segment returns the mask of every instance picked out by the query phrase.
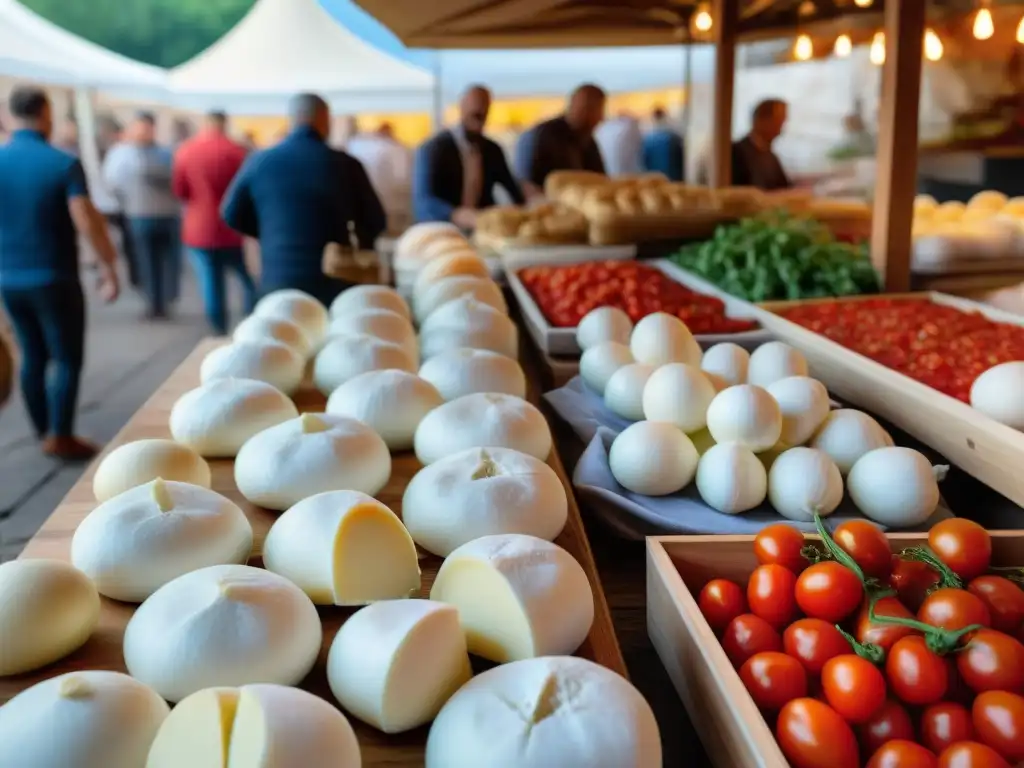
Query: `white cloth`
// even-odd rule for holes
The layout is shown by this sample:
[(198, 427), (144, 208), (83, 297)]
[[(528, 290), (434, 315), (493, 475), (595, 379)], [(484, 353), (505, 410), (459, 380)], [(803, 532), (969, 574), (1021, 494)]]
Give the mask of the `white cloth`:
[(623, 116), (603, 121), (595, 131), (594, 138), (598, 145), (609, 176), (618, 176), (641, 173), (642, 169), (642, 159), (643, 137), (639, 122), (634, 118)]
[(399, 143), (374, 134), (358, 134), (349, 139), (344, 150), (360, 161), (365, 169), (372, 185), (389, 217), (407, 212), (411, 205), (411, 180), (412, 164), (411, 153)]

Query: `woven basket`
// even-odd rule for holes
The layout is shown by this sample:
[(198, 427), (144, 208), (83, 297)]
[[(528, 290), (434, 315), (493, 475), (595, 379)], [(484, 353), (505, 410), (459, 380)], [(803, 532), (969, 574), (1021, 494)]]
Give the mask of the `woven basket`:
[(355, 250), (353, 248), (336, 243), (330, 243), (325, 247), (322, 262), (322, 271), (328, 277), (356, 284), (374, 284), (380, 281), (379, 257), (375, 251)]

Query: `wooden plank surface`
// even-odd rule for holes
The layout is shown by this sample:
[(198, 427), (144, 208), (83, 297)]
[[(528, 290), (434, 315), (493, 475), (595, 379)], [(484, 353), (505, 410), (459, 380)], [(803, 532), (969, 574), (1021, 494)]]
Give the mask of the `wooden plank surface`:
[[(590, 634), (576, 655), (591, 659), (625, 676), (626, 669), (579, 511), (572, 494), (571, 485), (556, 450), (547, 461), (563, 481), (569, 500), (569, 514), (566, 528), (556, 541), (578, 560), (589, 577), (595, 596), (595, 619)], [(123, 631), (135, 607), (104, 598), (99, 626), (85, 646), (59, 662), (30, 674), (0, 679), (0, 704), (36, 682), (73, 670), (94, 669), (125, 671), (122, 652)], [(199, 366), (204, 355), (224, 341), (212, 339), (202, 342), (155, 393), (108, 446), (107, 451), (134, 440), (150, 438), (169, 438), (168, 418), (172, 406), (183, 393), (199, 385)], [(79, 523), (97, 505), (92, 494), (92, 480), (98, 461), (85, 473), (23, 551), (21, 557), (69, 559), (71, 539)], [(427, 727), (404, 734), (389, 737), (353, 719), (363, 754), (364, 766), (423, 766), (422, 753)], [(211, 460), (214, 489), (242, 506), (255, 531), (252, 565), (258, 563), (263, 541), (277, 515), (247, 503), (234, 486), (233, 460)], [(326, 683), (326, 654), (337, 631), (354, 609), (318, 607), (324, 627), (324, 639), (319, 661), (301, 686), (333, 702)], [(394, 455), (390, 482), (376, 497), (400, 515), (403, 490), (420, 465), (411, 452)], [(322, 411), (325, 397), (306, 387), (294, 397), (300, 411)], [(442, 559), (423, 554), (420, 563), (423, 574), (422, 596), (426, 596)], [(535, 374), (530, 370), (531, 400), (536, 403), (539, 394)]]

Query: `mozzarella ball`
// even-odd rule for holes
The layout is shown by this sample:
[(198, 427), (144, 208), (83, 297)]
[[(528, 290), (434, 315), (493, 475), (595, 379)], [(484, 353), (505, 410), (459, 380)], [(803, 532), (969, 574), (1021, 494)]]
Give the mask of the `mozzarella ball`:
[(752, 451), (736, 443), (720, 443), (711, 447), (701, 456), (696, 473), (696, 485), (701, 497), (710, 507), (726, 514), (737, 514), (751, 510), (764, 502), (767, 492), (767, 474), (764, 466)]
[(328, 330), (328, 337), (351, 335), (366, 335), (402, 347), (414, 362), (418, 362), (418, 343), (415, 330), (409, 320), (402, 315), (390, 310), (373, 308), (341, 315), (332, 320)]
[(554, 470), (535, 457), (506, 448), (474, 448), (442, 458), (419, 471), (407, 485), (402, 502), (402, 519), (417, 544), (433, 554), (444, 557), (461, 545), (482, 536), (509, 533), (526, 534), (552, 541), (561, 533), (566, 523), (568, 506), (566, 491)]
[(633, 356), (638, 363), (655, 366), (676, 362), (699, 366), (702, 358), (702, 352), (698, 343), (683, 321), (662, 311), (645, 316), (637, 323), (630, 338), (630, 346)]
[(935, 512), (940, 500), (938, 481), (946, 468), (934, 468), (926, 457), (918, 451), (903, 447), (884, 447), (873, 450), (860, 457), (849, 472), (846, 487), (853, 502), (865, 516), (887, 527), (906, 528), (922, 525)]
[(633, 328), (633, 323), (627, 314), (622, 310), (616, 307), (607, 306), (595, 308), (585, 315), (578, 324), (576, 332), (576, 340), (579, 347), (583, 351), (606, 342), (614, 342), (625, 345), (629, 344)]
[[(643, 696), (622, 676), (588, 660), (574, 657), (547, 657), (505, 664), (480, 673), (465, 685), (444, 706), (431, 727), (426, 746), (425, 768), (661, 768), (662, 762), (661, 739), (654, 714)], [(522, 702), (515, 708), (508, 702)]]
[(197, 691), (214, 686), (237, 686), (254, 683), (298, 684), (311, 670), (322, 644), (322, 626), (315, 606), (299, 588), (286, 579), (264, 569), (241, 565), (216, 565), (187, 573), (161, 587), (136, 610), (125, 628), (123, 651), (127, 672), (171, 702), (176, 702)]
[(973, 383), (970, 393), (970, 404), (977, 410), (993, 419), (1014, 429), (1024, 431), (1024, 361), (1013, 361), (994, 366), (981, 374)]
[(245, 379), (217, 379), (182, 395), (173, 406), (169, 421), (170, 431), (175, 441), (189, 447), (202, 456), (213, 458), (233, 458), (245, 442), (258, 432), (298, 416), (298, 410), (292, 401), (279, 390), (264, 382)]
[(707, 410), (716, 393), (713, 385), (699, 368), (680, 363), (671, 363), (663, 366), (654, 371), (645, 384), (642, 396), (643, 415), (647, 420), (671, 423), (688, 433), (705, 428)]
[(419, 268), (425, 260), (423, 254), (429, 244), (444, 241), (450, 241), (468, 244), (458, 227), (450, 222), (424, 222), (412, 225), (399, 237), (395, 244), (393, 266), (399, 270), (414, 270)]
[(101, 595), (125, 602), (141, 602), (163, 585), (183, 574), (211, 565), (245, 563), (252, 549), (253, 532), (244, 512), (230, 500), (211, 490), (186, 483), (157, 480), (131, 489), (101, 504), (82, 520), (72, 537), (71, 562), (93, 580)]
[(443, 403), (444, 399), (434, 386), (415, 374), (398, 370), (368, 371), (349, 380), (336, 389), (329, 397), (326, 408), (327, 413), (353, 418), (364, 423), (380, 435), (391, 451), (402, 451), (411, 449), (416, 429), (425, 415)]
[(768, 391), (758, 386), (746, 384), (731, 387), (717, 394), (709, 406), (707, 412), (707, 427), (716, 443), (736, 442), (756, 453), (768, 450), (779, 441), (783, 423), (781, 410), (778, 404)]
[(779, 405), (782, 415), (782, 425), (781, 442), (790, 446), (802, 445), (809, 441), (828, 416), (831, 407), (829, 395), (824, 385), (818, 381), (805, 376), (792, 376), (774, 382), (766, 388)]
[(829, 455), (838, 467), (844, 477), (860, 457), (872, 450), (893, 445), (892, 437), (870, 416), (860, 411), (851, 409), (840, 409), (830, 412), (810, 442), (810, 447), (820, 450)]
[(415, 317), (418, 324), (422, 324), (436, 309), (451, 301), (467, 296), (490, 306), (504, 314), (508, 314), (508, 306), (501, 289), (495, 281), (488, 277), (480, 277), (460, 275), (441, 279), (426, 287), (415, 300)]
[(279, 317), (251, 315), (240, 322), (236, 327), (232, 335), (233, 342), (256, 342), (273, 341), (288, 346), (304, 357), (308, 357), (312, 350), (312, 346), (303, 329), (295, 323), (287, 319)]
[(147, 755), (158, 730), (169, 714), (169, 707), (156, 692), (125, 674), (109, 671), (85, 670), (71, 672), (47, 679), (22, 691), (0, 708), (0, 742), (3, 746), (0, 763), (3, 768), (137, 768), (147, 765)]
[(381, 285), (355, 285), (341, 292), (333, 301), (329, 310), (329, 317), (334, 320), (347, 315), (361, 312), (372, 309), (381, 309), (397, 313), (408, 320), (412, 317), (409, 306), (403, 297), (393, 288)]
[(761, 387), (766, 387), (781, 379), (796, 376), (808, 376), (808, 366), (806, 360), (800, 352), (787, 344), (775, 340), (761, 345), (750, 355), (747, 371), (747, 383)]
[(700, 365), (701, 369), (707, 373), (721, 378), (730, 386), (746, 383), (750, 355), (745, 349), (734, 343), (724, 342), (712, 346), (704, 352)]
[(518, 355), (518, 333), (515, 324), (507, 315), (491, 306), (467, 295), (447, 303), (435, 310), (422, 324), (420, 330), (420, 351), (424, 360), (442, 352), (457, 348), (487, 349), (515, 359)]
[(536, 407), (522, 399), (498, 393), (474, 393), (448, 402), (433, 410), (421, 421), (414, 438), (415, 453), (420, 462), (427, 465), (447, 456), (473, 448), (510, 448), (546, 461), (552, 446), (552, 436), (546, 420)]
[(595, 345), (585, 350), (581, 356), (579, 366), (580, 374), (585, 384), (592, 390), (603, 396), (608, 382), (612, 375), (621, 368), (635, 362), (628, 345), (616, 342), (603, 342)]
[(323, 413), (317, 414), (306, 413), (297, 418), (263, 431), (252, 438), (239, 451), (233, 468), (238, 491), (251, 503), (271, 510), (283, 510), (310, 496), (331, 490), (353, 490), (375, 495), (388, 483), (391, 471), (390, 453), (383, 439), (367, 425), (349, 417)]
[(527, 385), (525, 373), (517, 360), (489, 350), (464, 348), (455, 348), (436, 354), (424, 362), (420, 368), (419, 376), (434, 386), (447, 402), (469, 394), (490, 392), (504, 394), (525, 399), (527, 394)]
[(330, 337), (316, 356), (313, 369), (314, 384), (321, 393), (328, 395), (347, 381), (369, 371), (393, 369), (416, 373), (416, 358), (403, 346), (367, 335), (357, 334), (346, 334)]
[(485, 261), (469, 245), (463, 245), (428, 260), (418, 272), (413, 287), (413, 300), (415, 304), (427, 291), (434, 283), (446, 278), (458, 276), (469, 276), (481, 278), (490, 278), (490, 271)]
[(264, 317), (280, 317), (290, 321), (302, 328), (313, 348), (318, 347), (326, 333), (329, 318), (326, 308), (312, 296), (296, 289), (283, 289), (269, 294), (258, 301), (252, 314)]
[[(0, 564), (0, 677), (32, 671), (63, 658), (81, 647), (89, 638), (99, 621), (100, 601), (96, 588), (85, 574), (65, 562), (47, 559), (20, 559)], [(0, 722), (7, 709), (0, 706)], [(3, 753), (7, 754), (7, 741), (0, 741), (4, 746)], [(0, 753), (0, 766), (4, 759)]]
[(172, 440), (160, 439), (137, 440), (117, 447), (103, 458), (96, 470), (93, 479), (93, 492), (97, 501), (103, 502), (137, 486), (145, 484), (159, 477), (165, 480), (179, 481), (207, 488), (211, 486), (211, 474), (209, 466), (197, 452)]
[(216, 348), (206, 355), (200, 366), (200, 379), (203, 384), (219, 379), (231, 378), (264, 381), (286, 394), (291, 394), (300, 386), (305, 373), (305, 358), (292, 348), (273, 341), (242, 341)]
[(648, 381), (656, 370), (655, 366), (638, 363), (632, 363), (621, 367), (609, 377), (604, 390), (604, 402), (607, 408), (620, 417), (633, 421), (644, 420), (643, 398), (644, 390)]
[(646, 496), (664, 496), (681, 490), (691, 482), (697, 469), (699, 456), (690, 438), (676, 427), (665, 423), (644, 421), (631, 425), (616, 436), (609, 452), (609, 466), (615, 480), (627, 490)]
[(772, 464), (768, 476), (768, 498), (773, 508), (782, 516), (794, 521), (811, 522), (816, 511), (821, 517), (829, 516), (840, 504), (843, 494), (843, 483), (839, 470), (829, 456), (820, 450), (803, 447), (795, 447), (780, 453)]

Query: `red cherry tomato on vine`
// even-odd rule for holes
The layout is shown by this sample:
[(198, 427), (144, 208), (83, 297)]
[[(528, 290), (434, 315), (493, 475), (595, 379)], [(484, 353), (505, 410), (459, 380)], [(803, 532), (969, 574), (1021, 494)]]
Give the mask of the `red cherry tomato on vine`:
[(972, 706), (972, 720), (977, 740), (993, 748), (1008, 760), (1014, 763), (1024, 760), (1024, 697), (1005, 691), (988, 691), (978, 695)]
[(835, 543), (848, 553), (867, 576), (883, 579), (887, 579), (891, 571), (892, 552), (885, 534), (875, 525), (865, 520), (853, 520), (840, 524), (832, 534)]
[(930, 625), (951, 630), (958, 630), (974, 624), (989, 626), (991, 619), (988, 609), (980, 598), (963, 589), (949, 588), (941, 588), (929, 594), (922, 603), (917, 615), (918, 620)]
[(795, 618), (797, 609), (794, 591), (797, 578), (793, 572), (778, 564), (759, 565), (752, 573), (747, 584), (747, 601), (751, 612), (778, 629), (783, 628)]
[(724, 579), (714, 579), (706, 584), (700, 593), (698, 600), (698, 606), (705, 619), (716, 633), (720, 633), (733, 619), (747, 611), (746, 599), (742, 588), (734, 582)]
[(866, 764), (866, 768), (936, 768), (938, 764), (938, 759), (931, 751), (909, 739), (889, 741), (873, 754)]
[(892, 572), (890, 578), (890, 584), (896, 590), (899, 600), (912, 611), (916, 611), (925, 599), (929, 590), (939, 583), (940, 577), (938, 573), (928, 565), (919, 561), (909, 560), (894, 556), (892, 562)]
[(882, 673), (870, 662), (852, 653), (831, 658), (824, 666), (821, 675), (822, 686), (829, 705), (849, 722), (854, 724), (865, 723), (886, 701), (886, 682)]
[[(859, 643), (876, 645), (887, 652), (898, 639), (914, 634), (919, 634), (915, 629), (894, 624), (886, 624), (878, 622), (871, 622), (869, 613), (870, 605), (869, 600), (865, 598), (857, 618), (854, 635)], [(909, 619), (915, 619), (914, 615), (895, 596), (887, 596), (877, 600), (874, 605), (874, 613), (876, 617), (885, 616)]]
[(762, 652), (750, 657), (740, 669), (740, 677), (751, 696), (761, 710), (776, 711), (790, 701), (807, 695), (808, 684), (806, 672), (799, 661), (783, 653), (775, 652)]
[(803, 698), (788, 702), (780, 712), (776, 724), (776, 739), (783, 753), (793, 768), (859, 768), (860, 761), (858, 745), (853, 732), (848, 723), (832, 708), (816, 699)]
[(1024, 591), (1014, 582), (1004, 577), (993, 575), (983, 575), (972, 580), (967, 587), (968, 591), (979, 598), (988, 608), (991, 618), (991, 629), (1013, 634), (1019, 631), (1024, 623)]
[(873, 754), (885, 743), (894, 740), (913, 740), (915, 736), (913, 722), (906, 709), (897, 701), (889, 698), (883, 705), (874, 712), (868, 720), (858, 727), (857, 734), (865, 754)]
[(796, 582), (796, 601), (801, 610), (808, 616), (825, 620), (834, 623), (841, 622), (855, 611), (860, 604), (863, 594), (863, 585), (854, 573), (837, 562), (826, 561), (812, 565), (801, 573)]
[(967, 686), (977, 693), (991, 690), (1020, 691), (1024, 686), (1024, 645), (1013, 637), (990, 629), (983, 629), (971, 634), (968, 642), (955, 654), (957, 669)]
[(899, 639), (892, 647), (887, 656), (885, 669), (891, 692), (905, 703), (922, 706), (935, 703), (941, 700), (948, 690), (950, 682), (950, 669), (947, 661), (929, 649), (923, 637), (914, 635)]
[(981, 743), (969, 741), (962, 741), (947, 747), (939, 756), (938, 768), (1011, 768), (1010, 764), (993, 749)]
[(800, 572), (808, 566), (808, 562), (800, 552), (806, 543), (804, 536), (801, 532), (792, 526), (780, 523), (775, 523), (764, 528), (756, 535), (753, 546), (755, 555), (760, 564), (778, 564), (796, 573)]
[(987, 530), (975, 522), (962, 518), (949, 518), (938, 523), (929, 530), (928, 543), (930, 548), (946, 566), (966, 582), (984, 574), (989, 569), (991, 558), (991, 539)]
[(744, 614), (732, 620), (728, 625), (722, 635), (721, 644), (727, 655), (735, 667), (739, 667), (755, 654), (768, 651), (782, 652), (782, 639), (778, 632), (763, 619), (752, 614)]
[(927, 707), (921, 715), (920, 722), (921, 742), (928, 748), (938, 754), (954, 743), (972, 740), (974, 736), (971, 713), (967, 708), (958, 703), (946, 701)]
[(786, 628), (783, 635), (785, 653), (797, 659), (810, 674), (818, 675), (827, 661), (834, 657), (851, 652), (851, 646), (834, 625), (820, 619), (806, 618), (795, 621)]

